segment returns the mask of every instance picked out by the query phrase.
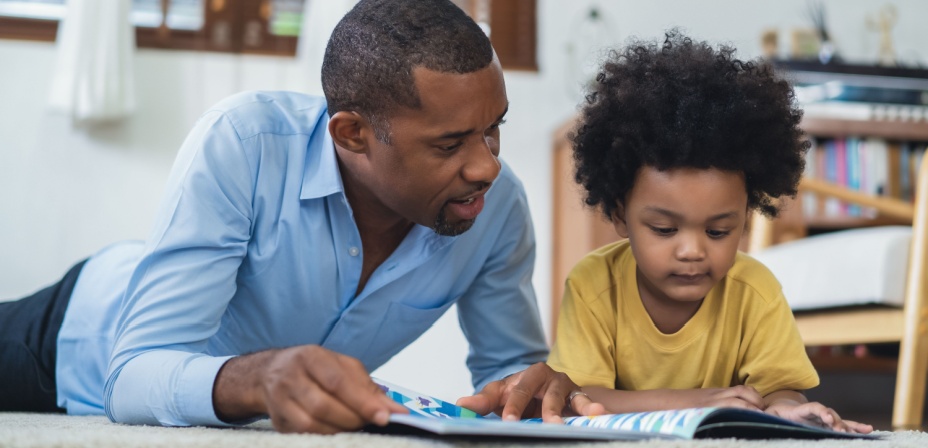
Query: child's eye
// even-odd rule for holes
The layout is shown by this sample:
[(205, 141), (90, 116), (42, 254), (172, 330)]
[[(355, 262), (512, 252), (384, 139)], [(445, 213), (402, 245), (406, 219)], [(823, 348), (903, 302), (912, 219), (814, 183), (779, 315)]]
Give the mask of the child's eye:
[(676, 228), (668, 227), (663, 227), (649, 226), (652, 231), (661, 236), (669, 236), (676, 232)]
[(711, 229), (706, 231), (707, 235), (714, 239), (720, 239), (725, 237), (729, 235), (730, 231), (711, 230)]

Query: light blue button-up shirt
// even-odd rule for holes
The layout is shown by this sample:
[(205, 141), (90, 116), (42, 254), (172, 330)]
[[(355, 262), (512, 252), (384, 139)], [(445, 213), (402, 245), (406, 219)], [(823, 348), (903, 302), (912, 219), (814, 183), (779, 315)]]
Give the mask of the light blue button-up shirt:
[(547, 351), (531, 281), (535, 243), (524, 188), (506, 165), (485, 197), (485, 207), (470, 230), (457, 237), (438, 236), (429, 228), (415, 226), (389, 258), (373, 273), (361, 294), (355, 296), (364, 256), (360, 236), (347, 201), (327, 125), (325, 100), (296, 93), (248, 92), (224, 100), (201, 118), (181, 148), (148, 241), (116, 244), (91, 257), (79, 277), (59, 335), (57, 372), (59, 405), (74, 414), (103, 413), (118, 422), (172, 425), (223, 425), (212, 409), (212, 387), (219, 368), (232, 356), (263, 350), (312, 343), (360, 359), (369, 370), (377, 368), (422, 334), (453, 304), (458, 303), (460, 324), (471, 346), (467, 361), (476, 388), (545, 359)]

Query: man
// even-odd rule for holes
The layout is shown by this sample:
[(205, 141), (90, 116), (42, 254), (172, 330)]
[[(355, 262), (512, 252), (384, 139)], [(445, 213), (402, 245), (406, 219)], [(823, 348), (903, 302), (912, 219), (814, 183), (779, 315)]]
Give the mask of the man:
[(71, 270), (62, 282), (27, 299), (0, 306), (0, 362), (0, 409), (54, 410), (60, 407), (77, 414), (105, 412), (113, 421), (165, 425), (225, 425), (268, 415), (280, 431), (328, 433), (356, 429), (368, 423), (385, 424), (390, 413), (405, 411), (385, 397), (367, 375), (420, 335), (455, 302), (459, 305), (461, 325), (472, 347), (467, 361), (479, 394), (458, 402), (481, 413), (493, 411), (511, 419), (530, 413), (555, 422), (563, 412), (599, 413), (602, 407), (575, 393), (577, 386), (541, 363), (547, 355), (531, 284), (534, 242), (524, 191), (512, 172), (499, 162), (499, 131), (508, 107), (501, 68), (482, 30), (451, 2), (369, 0), (360, 3), (336, 26), (325, 53), (322, 77), (326, 100), (292, 93), (244, 93), (221, 102), (202, 117), (181, 148), (148, 241), (112, 245)]

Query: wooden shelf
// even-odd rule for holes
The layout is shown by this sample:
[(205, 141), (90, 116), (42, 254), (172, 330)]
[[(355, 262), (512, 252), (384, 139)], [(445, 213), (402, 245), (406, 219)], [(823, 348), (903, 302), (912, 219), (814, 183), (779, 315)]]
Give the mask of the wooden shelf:
[(845, 355), (817, 355), (809, 357), (818, 372), (863, 372), (892, 374), (896, 372), (898, 362), (897, 358), (887, 357), (866, 356), (861, 358)]
[(805, 216), (804, 221), (806, 227), (815, 229), (828, 230), (837, 230), (853, 228), (895, 225), (911, 225), (911, 223), (901, 219), (882, 216), (872, 217), (874, 218), (864, 217), (840, 216), (829, 217), (825, 216)]
[(804, 118), (801, 124), (802, 129), (809, 135), (819, 137), (842, 137), (851, 136), (878, 137), (892, 140), (915, 141), (928, 141), (928, 122), (924, 121), (915, 122), (909, 121), (846, 120), (842, 119), (814, 118)]

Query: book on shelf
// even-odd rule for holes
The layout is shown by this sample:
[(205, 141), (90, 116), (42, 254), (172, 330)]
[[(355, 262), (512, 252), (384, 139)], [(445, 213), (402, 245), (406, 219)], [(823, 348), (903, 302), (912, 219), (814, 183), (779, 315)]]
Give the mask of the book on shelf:
[[(834, 184), (867, 194), (891, 197), (905, 201), (913, 201), (917, 171), (928, 147), (927, 142), (889, 142), (880, 138), (847, 137), (843, 138), (823, 138), (813, 139), (813, 145), (806, 157), (805, 176), (824, 180)], [(876, 212), (869, 208), (844, 204), (832, 197), (821, 200), (815, 193), (807, 192), (802, 195), (803, 211), (806, 216), (833, 217), (876, 217)]]
[(596, 440), (690, 439), (697, 438), (726, 438), (761, 439), (785, 438), (804, 439), (879, 439), (879, 436), (844, 433), (797, 423), (760, 412), (733, 408), (701, 408), (604, 415), (589, 417), (564, 417), (565, 424), (543, 424), (540, 419), (527, 419), (515, 422), (482, 416), (472, 411), (442, 400), (400, 387), (378, 379), (374, 379), (390, 398), (408, 408), (410, 414), (392, 414), (386, 427), (368, 427), (367, 431), (391, 434), (422, 434), (461, 437)]

